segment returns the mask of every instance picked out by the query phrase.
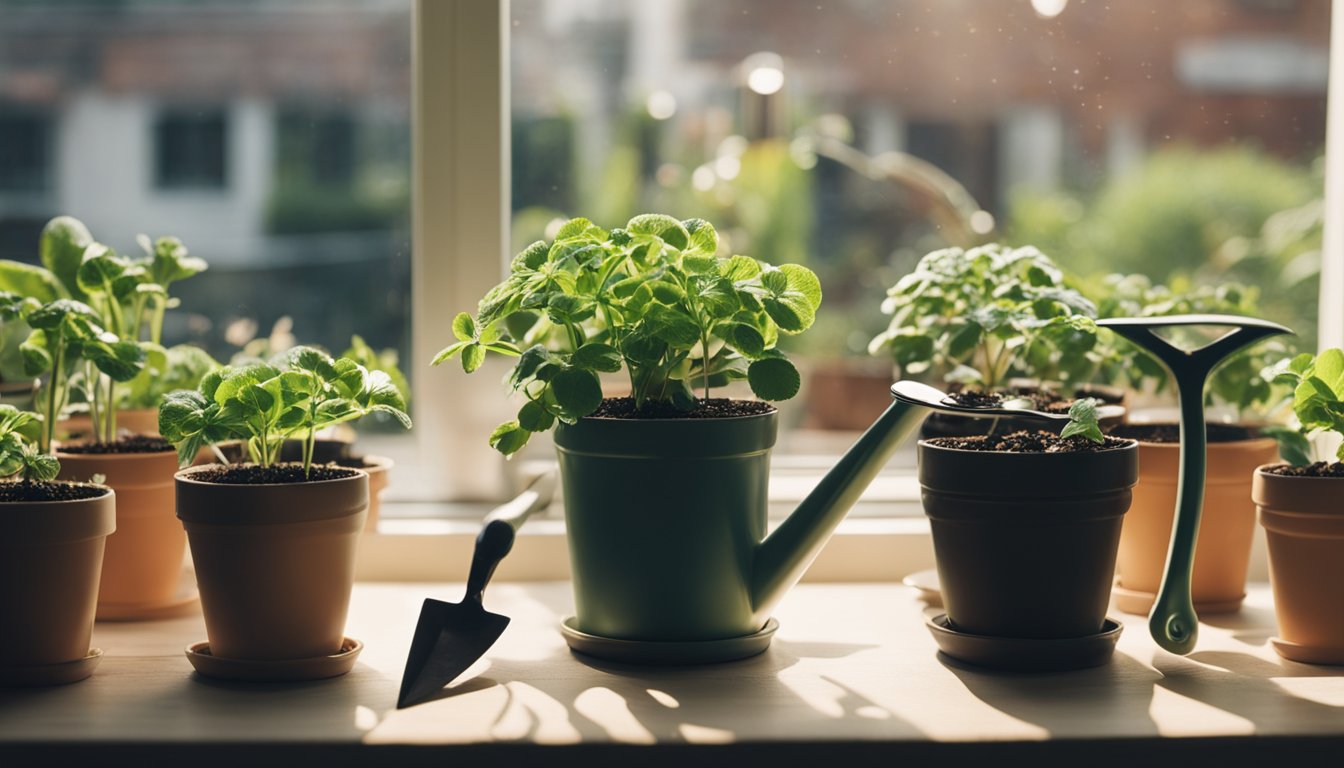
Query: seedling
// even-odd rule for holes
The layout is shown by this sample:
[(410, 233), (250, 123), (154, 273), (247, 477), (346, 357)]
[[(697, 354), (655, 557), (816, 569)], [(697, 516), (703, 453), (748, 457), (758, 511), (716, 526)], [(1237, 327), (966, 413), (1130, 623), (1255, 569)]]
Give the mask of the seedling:
[(882, 310), (892, 316), (888, 329), (869, 342), (870, 354), (889, 354), (907, 376), (926, 374), (991, 392), (1014, 376), (1029, 376), (1044, 381), (1082, 382), (1094, 366), (1087, 354), (1096, 343), (1095, 306), (1065, 282), (1062, 271), (1035, 247), (1013, 248), (991, 244), (970, 249), (950, 248), (930, 253), (889, 291)]
[[(1315, 356), (1305, 353), (1281, 362), (1265, 372), (1268, 380), (1293, 387), (1292, 408), (1299, 425), (1296, 429), (1285, 427), (1269, 427), (1261, 430), (1277, 439), (1281, 456), (1293, 466), (1304, 466), (1312, 463), (1313, 450), (1309, 439), (1314, 433), (1329, 432), (1344, 435), (1344, 352), (1339, 349), (1328, 349)], [(1344, 444), (1340, 444), (1336, 457), (1339, 461), (1344, 461)]]
[(32, 412), (22, 411), (10, 405), (0, 405), (0, 477), (18, 476), (24, 482), (50, 481), (57, 477), (61, 466), (55, 457), (39, 450), (35, 442), (42, 429), (42, 416)]
[(1061, 438), (1067, 438), (1077, 435), (1095, 443), (1105, 443), (1105, 437), (1101, 430), (1099, 423), (1098, 409), (1099, 401), (1094, 398), (1083, 398), (1075, 401), (1071, 404), (1068, 414), (1070, 421), (1061, 432)]
[(160, 433), (176, 446), (182, 465), (192, 462), (202, 447), (236, 439), (246, 442), (251, 460), (264, 467), (275, 464), (282, 441), (302, 435), (304, 476), (310, 474), (316, 431), (330, 426), (359, 419), (371, 413), (387, 413), (408, 429), (411, 425), (404, 400), (386, 372), (369, 370), (348, 358), (334, 359), (313, 347), (296, 347), (270, 363), (223, 367), (206, 375), (197, 389), (169, 393), (159, 412)]
[(710, 223), (700, 219), (680, 221), (666, 215), (646, 214), (632, 218), (625, 227), (608, 231), (581, 217), (563, 224), (552, 244), (538, 240), (513, 259), (508, 277), (481, 300), (475, 317), (461, 312), (451, 326), (457, 341), (439, 353), (433, 364), (460, 356), (465, 372), (477, 371), (489, 352), (518, 358), (507, 381), (527, 399), (516, 418), (495, 428), (489, 443), (506, 456), (519, 451), (535, 432), (548, 431), (558, 421), (572, 423), (598, 409), (603, 399), (599, 374), (626, 371), (637, 408), (649, 402), (666, 402), (684, 411), (696, 407), (697, 391), (707, 400), (712, 389), (744, 378), (758, 398), (774, 401), (791, 399), (800, 389), (800, 374), (777, 346), (781, 335), (801, 333), (812, 325), (822, 297), (820, 283), (811, 271), (794, 263), (775, 267), (742, 254), (720, 260), (718, 235)]

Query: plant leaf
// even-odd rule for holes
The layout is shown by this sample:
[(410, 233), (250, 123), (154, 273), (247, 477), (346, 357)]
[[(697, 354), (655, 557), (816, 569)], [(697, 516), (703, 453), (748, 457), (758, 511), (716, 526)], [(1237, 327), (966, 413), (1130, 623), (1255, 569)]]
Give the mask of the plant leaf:
[(799, 373), (790, 361), (782, 357), (771, 357), (753, 361), (748, 369), (748, 381), (754, 393), (763, 400), (774, 401), (788, 400), (796, 395), (800, 388), (801, 380)]

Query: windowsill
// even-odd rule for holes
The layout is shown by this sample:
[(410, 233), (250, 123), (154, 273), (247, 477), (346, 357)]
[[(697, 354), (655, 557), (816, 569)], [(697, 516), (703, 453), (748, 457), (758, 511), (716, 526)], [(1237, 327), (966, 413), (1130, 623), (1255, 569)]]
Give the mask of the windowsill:
[[(461, 584), (356, 585), (347, 632), (367, 645), (353, 673), (337, 680), (291, 685), (248, 685), (213, 682), (194, 677), (181, 648), (206, 636), (200, 614), (163, 622), (97, 625), (94, 641), (107, 655), (92, 679), (60, 688), (0, 693), (0, 765), (25, 757), (63, 764), (181, 760), (186, 764), (354, 764), (442, 764), (456, 760), (559, 766), (577, 760), (642, 764), (800, 764), (804, 760), (884, 765), (903, 759), (1084, 761), (1089, 766), (1183, 759), (1285, 762), (1343, 747), (1344, 672), (1281, 661), (1267, 643), (1274, 630), (1268, 587), (1254, 584), (1242, 613), (1202, 625), (1198, 651), (1184, 659), (1163, 652), (1149, 639), (1143, 618), (1112, 613), (1126, 625), (1114, 660), (1096, 669), (1045, 675), (1001, 675), (969, 670), (941, 658), (923, 625), (926, 610), (909, 589), (894, 585), (802, 585), (789, 594), (776, 611), (781, 627), (768, 653), (737, 663), (675, 670), (584, 662), (567, 651), (555, 625), (573, 606), (568, 583), (493, 586), (487, 596), (487, 609), (513, 618), (508, 630), (466, 678), (436, 701), (398, 712), (393, 707), (409, 640), (424, 596), (459, 600)], [(631, 745), (658, 745), (630, 754)]]

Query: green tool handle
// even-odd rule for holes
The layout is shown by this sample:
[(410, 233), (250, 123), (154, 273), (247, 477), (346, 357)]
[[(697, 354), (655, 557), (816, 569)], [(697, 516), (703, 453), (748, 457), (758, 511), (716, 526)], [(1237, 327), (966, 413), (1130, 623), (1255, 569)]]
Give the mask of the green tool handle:
[(1184, 655), (1194, 650), (1198, 635), (1198, 618), (1190, 599), (1195, 550), (1205, 493), (1207, 432), (1203, 407), (1204, 378), (1177, 377), (1178, 395), (1181, 412), (1179, 453), (1181, 466), (1178, 478), (1177, 498), (1178, 502), (1162, 581), (1149, 616), (1149, 632), (1159, 646), (1173, 653)]

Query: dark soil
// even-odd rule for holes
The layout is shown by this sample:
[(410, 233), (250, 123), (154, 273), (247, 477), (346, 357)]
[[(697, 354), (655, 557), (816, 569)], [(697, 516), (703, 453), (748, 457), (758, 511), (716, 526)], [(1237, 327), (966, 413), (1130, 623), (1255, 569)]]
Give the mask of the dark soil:
[(1064, 396), (1049, 388), (1020, 386), (1000, 388), (992, 392), (987, 392), (976, 390), (961, 390), (950, 393), (950, 398), (960, 405), (971, 407), (994, 407), (1010, 399), (1025, 399), (1032, 403), (1032, 409), (1052, 413), (1066, 413), (1075, 399)]
[(776, 407), (762, 401), (717, 398), (699, 401), (696, 407), (690, 410), (679, 410), (670, 403), (655, 401), (646, 401), (642, 407), (636, 408), (632, 397), (606, 398), (595, 412), (588, 416), (591, 418), (626, 419), (695, 419), (728, 418), (759, 415), (774, 412)]
[(1079, 436), (1064, 438), (1045, 431), (1019, 431), (1004, 435), (934, 438), (927, 442), (938, 447), (975, 451), (1018, 453), (1055, 453), (1088, 452), (1123, 447), (1127, 441), (1108, 436), (1104, 443), (1096, 443)]
[(341, 479), (351, 477), (356, 474), (353, 470), (329, 465), (314, 465), (306, 478), (301, 464), (285, 463), (264, 467), (253, 464), (231, 465), (213, 468), (192, 473), (191, 478), (202, 482), (239, 485), (288, 484)]
[(108, 489), (91, 485), (62, 482), (46, 482), (6, 481), (0, 483), (0, 502), (67, 501), (94, 498), (106, 494)]
[(156, 453), (166, 452), (175, 450), (172, 444), (160, 437), (151, 437), (134, 435), (122, 437), (111, 443), (103, 443), (91, 442), (63, 445), (59, 446), (59, 452), (71, 454), (123, 454)]
[[(1174, 423), (1155, 423), (1153, 424), (1135, 424), (1121, 425), (1108, 431), (1112, 436), (1152, 443), (1179, 443), (1179, 426)], [(1209, 443), (1226, 443), (1250, 440), (1260, 437), (1259, 429), (1234, 424), (1206, 423), (1207, 439)]]
[(1284, 476), (1299, 477), (1334, 478), (1344, 477), (1344, 463), (1316, 462), (1305, 466), (1293, 466), (1285, 464), (1275, 466), (1264, 469), (1267, 473)]
[(998, 394), (974, 390), (966, 390), (950, 393), (948, 398), (958, 405), (973, 408), (979, 408), (996, 407), (1002, 403), (1004, 398)]

